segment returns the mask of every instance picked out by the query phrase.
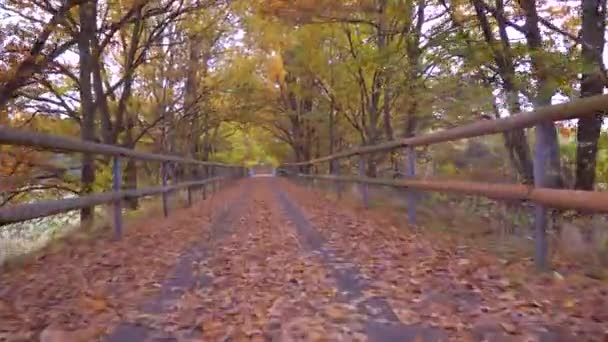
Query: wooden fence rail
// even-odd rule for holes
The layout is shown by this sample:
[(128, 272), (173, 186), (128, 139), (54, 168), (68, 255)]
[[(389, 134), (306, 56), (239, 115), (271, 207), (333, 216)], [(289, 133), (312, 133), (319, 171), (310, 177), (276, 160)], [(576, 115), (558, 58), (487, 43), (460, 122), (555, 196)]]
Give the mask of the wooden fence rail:
[[(211, 191), (225, 182), (247, 176), (247, 170), (242, 166), (203, 161), (172, 155), (164, 155), (138, 151), (116, 146), (84, 141), (78, 139), (18, 130), (0, 126), (0, 145), (10, 145), (31, 147), (46, 150), (92, 154), (111, 156), (113, 160), (112, 171), (113, 179), (111, 192), (88, 194), (79, 197), (45, 201), (30, 204), (8, 205), (0, 208), (0, 226), (4, 225), (57, 214), (102, 204), (114, 203), (114, 220), (115, 238), (119, 240), (122, 236), (122, 201), (131, 198), (135, 198), (161, 194), (164, 214), (168, 216), (168, 194), (176, 190), (187, 189), (188, 193), (188, 206), (192, 201), (191, 190), (202, 187), (204, 199), (207, 194), (207, 186), (211, 184)], [(162, 180), (162, 186), (125, 190), (121, 189), (122, 170), (120, 161), (124, 158), (129, 158), (146, 161), (160, 162), (160, 172)], [(194, 179), (184, 182), (168, 185), (169, 168), (173, 163), (190, 165), (191, 169), (204, 168), (203, 179)]]
[[(608, 213), (608, 193), (604, 192), (551, 189), (544, 186), (546, 177), (544, 165), (546, 160), (548, 148), (542, 138), (537, 142), (534, 161), (535, 177), (535, 187), (517, 184), (497, 184), (491, 183), (417, 179), (415, 172), (415, 147), (506, 132), (517, 129), (536, 127), (538, 134), (539, 125), (548, 122), (573, 119), (608, 111), (608, 95), (598, 95), (560, 104), (541, 107), (529, 112), (524, 112), (500, 119), (479, 121), (453, 128), (407, 138), (400, 139), (371, 146), (365, 146), (306, 161), (283, 164), (280, 168), (286, 174), (309, 179), (323, 179), (337, 182), (336, 189), (339, 195), (341, 191), (340, 182), (355, 182), (359, 184), (364, 206), (368, 205), (367, 185), (372, 184), (407, 188), (408, 206), (408, 221), (414, 225), (416, 221), (416, 191), (427, 191), (450, 192), (507, 200), (508, 199), (529, 200), (535, 202), (535, 259), (537, 267), (543, 270), (548, 268), (548, 244), (546, 239), (547, 207)], [(381, 179), (365, 177), (365, 155), (380, 152), (387, 152), (404, 147), (407, 157), (406, 168), (406, 179), (400, 180)], [(340, 176), (339, 160), (359, 155), (359, 177)], [(301, 173), (301, 168), (317, 165), (329, 161), (331, 175), (309, 175)]]

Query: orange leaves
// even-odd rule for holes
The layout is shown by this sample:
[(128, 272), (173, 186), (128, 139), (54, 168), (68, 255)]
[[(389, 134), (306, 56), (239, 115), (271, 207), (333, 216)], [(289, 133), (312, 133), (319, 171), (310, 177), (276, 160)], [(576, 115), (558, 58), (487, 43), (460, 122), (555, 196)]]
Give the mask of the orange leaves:
[(330, 319), (336, 321), (340, 321), (344, 320), (347, 316), (352, 315), (356, 308), (345, 304), (339, 304), (335, 303), (337, 304), (332, 304), (325, 308), (324, 311), (325, 315)]
[(76, 241), (70, 240), (61, 248), (53, 252), (47, 252), (27, 268), (10, 270), (3, 274), (3, 288), (0, 297), (0, 341), (5, 336), (35, 336), (42, 330), (41, 340), (46, 342), (95, 341), (121, 319), (136, 319), (132, 309), (142, 304), (158, 291), (154, 284), (162, 281), (168, 274), (177, 257), (194, 243), (208, 236), (208, 219), (210, 212), (223, 203), (232, 201), (237, 195), (238, 188), (215, 196), (213, 207), (208, 201), (188, 210), (177, 209), (168, 220), (162, 219), (162, 212), (145, 211), (148, 217), (140, 218), (138, 222), (131, 221), (131, 227), (121, 242), (112, 241), (104, 235)]
[(86, 296), (81, 299), (81, 304), (85, 310), (91, 310), (95, 312), (99, 312), (104, 311), (108, 308), (108, 304), (106, 300), (102, 298), (98, 298)]
[(514, 334), (517, 332), (517, 328), (511, 323), (505, 322), (501, 322), (500, 325), (506, 332), (510, 334)]
[[(579, 275), (576, 279), (569, 275), (555, 279), (551, 274), (539, 278), (532, 272), (530, 262), (522, 260), (506, 266), (493, 255), (472, 246), (456, 245), (454, 241), (437, 241), (431, 239), (431, 234), (411, 234), (407, 227), (393, 228), (394, 222), (384, 222), (327, 200), (318, 194), (312, 194), (299, 188), (290, 186), (291, 191), (308, 212), (316, 226), (323, 227), (323, 234), (330, 237), (334, 248), (343, 248), (360, 265), (363, 272), (374, 283), (374, 295), (389, 298), (389, 305), (403, 324), (430, 324), (444, 329), (452, 340), (483, 340), (538, 340), (538, 329), (544, 329), (548, 326), (560, 326), (565, 329), (549, 329), (549, 333), (567, 340), (602, 340), (606, 332), (602, 325), (608, 315), (608, 298), (605, 292), (605, 284)], [(579, 337), (569, 339), (568, 327), (576, 327)], [(365, 244), (369, 253), (357, 247)]]
[(103, 330), (101, 330), (95, 327), (91, 327), (77, 330), (62, 330), (62, 329), (49, 327), (41, 332), (40, 336), (40, 342), (64, 342), (68, 341), (73, 342), (86, 342), (94, 340), (103, 334)]

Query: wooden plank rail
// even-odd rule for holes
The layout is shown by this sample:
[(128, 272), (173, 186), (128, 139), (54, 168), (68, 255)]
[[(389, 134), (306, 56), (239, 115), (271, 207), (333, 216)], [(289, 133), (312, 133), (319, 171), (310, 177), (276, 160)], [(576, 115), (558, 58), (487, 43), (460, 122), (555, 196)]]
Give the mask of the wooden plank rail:
[[(537, 134), (543, 129), (540, 125), (544, 123), (578, 118), (608, 111), (608, 94), (577, 99), (570, 102), (536, 108), (529, 112), (524, 112), (493, 120), (483, 120), (453, 128), (373, 145), (356, 148), (309, 160), (283, 164), (280, 168), (286, 171), (279, 174), (293, 175), (305, 179), (322, 179), (336, 182), (337, 196), (341, 196), (340, 182), (355, 182), (359, 184), (364, 207), (368, 205), (368, 184), (408, 188), (408, 222), (415, 224), (416, 191), (451, 192), (507, 200), (528, 200), (535, 203), (535, 259), (537, 267), (544, 270), (548, 268), (548, 251), (546, 235), (547, 219), (547, 207), (608, 213), (608, 193), (604, 192), (552, 189), (545, 186), (546, 171), (545, 166), (548, 147), (545, 140), (537, 140), (534, 162), (535, 186), (448, 180), (436, 180), (416, 179), (415, 174), (415, 151), (413, 147), (430, 145), (462, 139), (501, 133), (513, 130), (535, 127)], [(391, 151), (400, 148), (405, 148), (407, 156), (406, 179), (396, 180), (365, 177), (365, 155), (373, 153)], [(359, 155), (359, 176), (339, 176), (339, 160)], [(334, 175), (319, 175), (301, 174), (298, 169), (304, 167), (315, 172), (319, 163), (330, 162), (329, 170)]]
[[(72, 138), (8, 128), (0, 125), (0, 145), (22, 146), (52, 151), (74, 152), (109, 156), (113, 158), (112, 173), (113, 177), (112, 192), (88, 194), (80, 197), (46, 201), (30, 204), (11, 205), (0, 207), (0, 225), (14, 223), (108, 203), (114, 203), (114, 215), (115, 237), (120, 240), (122, 233), (122, 201), (129, 198), (142, 197), (159, 194), (163, 196), (163, 212), (168, 216), (168, 204), (167, 197), (170, 192), (181, 189), (188, 189), (188, 206), (192, 201), (191, 190), (198, 187), (203, 187), (203, 195), (206, 199), (206, 185), (212, 185), (212, 190), (225, 181), (246, 176), (247, 172), (243, 166), (204, 161), (172, 155), (165, 155), (138, 151), (118, 146), (103, 144)], [(122, 175), (121, 158), (130, 158), (144, 161), (161, 162), (160, 170), (163, 186), (126, 190), (121, 190), (121, 181)], [(168, 185), (168, 177), (171, 163), (188, 164), (192, 173), (193, 168), (204, 167), (206, 179), (189, 181)], [(218, 175), (218, 170), (229, 174), (222, 176)]]

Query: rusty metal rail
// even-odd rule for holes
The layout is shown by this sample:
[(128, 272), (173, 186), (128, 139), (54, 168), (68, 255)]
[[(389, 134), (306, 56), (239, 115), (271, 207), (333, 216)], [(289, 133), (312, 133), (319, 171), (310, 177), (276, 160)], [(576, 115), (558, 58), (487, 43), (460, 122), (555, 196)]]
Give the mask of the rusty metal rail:
[(70, 211), (131, 198), (137, 198), (166, 193), (186, 188), (192, 188), (215, 183), (225, 179), (221, 177), (214, 177), (206, 180), (188, 182), (184, 182), (167, 186), (154, 187), (98, 193), (79, 197), (56, 200), (43, 201), (31, 204), (14, 205), (5, 207), (0, 207), (0, 222), (7, 224), (25, 221), (27, 220), (49, 216)]
[(431, 191), (483, 196), (491, 199), (532, 201), (546, 205), (553, 208), (564, 209), (586, 210), (596, 212), (608, 213), (608, 193), (588, 191), (541, 188), (520, 184), (504, 184), (481, 182), (446, 180), (412, 179), (401, 179), (397, 180), (354, 176), (310, 175), (300, 173), (299, 177), (311, 179), (356, 183)]
[[(202, 187), (204, 199), (207, 195), (207, 186), (211, 185), (211, 190), (228, 181), (247, 176), (247, 169), (241, 166), (196, 160), (173, 155), (164, 155), (137, 151), (122, 147), (85, 141), (73, 138), (52, 135), (13, 129), (0, 126), (0, 145), (8, 145), (23, 146), (53, 151), (74, 152), (109, 156), (113, 158), (112, 172), (113, 176), (112, 192), (108, 192), (89, 194), (73, 198), (45, 201), (30, 204), (8, 205), (0, 208), (0, 225), (14, 223), (53, 215), (102, 204), (114, 203), (114, 220), (115, 238), (120, 239), (123, 233), (122, 224), (122, 201), (131, 198), (143, 197), (161, 194), (164, 214), (168, 217), (168, 195), (173, 191), (184, 189), (188, 190), (188, 206), (192, 201), (192, 190)], [(162, 179), (162, 186), (136, 189), (122, 190), (121, 185), (122, 174), (121, 161), (124, 157), (137, 160), (157, 162), (161, 163), (160, 171)], [(204, 172), (198, 172), (203, 175), (203, 179), (195, 179), (168, 185), (169, 168), (172, 163), (179, 164), (185, 164), (197, 169), (204, 168)]]
[[(541, 107), (529, 112), (524, 112), (500, 119), (479, 121), (453, 128), (370, 146), (364, 146), (340, 152), (316, 159), (283, 164), (280, 168), (287, 174), (307, 179), (321, 179), (336, 181), (338, 194), (340, 194), (340, 182), (355, 182), (359, 184), (364, 205), (368, 206), (368, 185), (381, 185), (407, 188), (407, 198), (408, 222), (416, 224), (416, 191), (426, 191), (449, 192), (507, 200), (511, 199), (528, 200), (535, 202), (535, 258), (538, 269), (546, 269), (548, 265), (548, 243), (546, 238), (547, 208), (572, 209), (608, 213), (608, 193), (604, 192), (551, 189), (544, 186), (546, 178), (544, 165), (548, 147), (541, 139), (537, 139), (534, 162), (535, 176), (535, 187), (518, 184), (506, 184), (437, 180), (423, 180), (415, 177), (416, 160), (415, 147), (506, 132), (511, 130), (535, 127), (539, 131), (543, 123), (574, 119), (608, 111), (608, 95), (598, 95), (591, 97), (583, 98), (560, 104)], [(407, 157), (406, 166), (406, 179), (400, 180), (381, 179), (365, 177), (365, 155), (380, 152), (387, 152), (405, 147)], [(340, 176), (339, 160), (359, 155), (359, 176)], [(333, 175), (310, 175), (301, 173), (302, 169), (329, 161)]]
[(75, 138), (65, 137), (8, 128), (0, 126), (0, 145), (11, 145), (69, 152), (77, 152), (118, 157), (126, 157), (145, 161), (172, 162), (205, 166), (230, 167), (234, 166), (219, 163), (207, 162), (170, 155), (163, 155), (137, 151), (123, 147), (92, 142), (80, 140)]
[(529, 128), (537, 124), (548, 121), (558, 121), (574, 119), (590, 115), (594, 113), (608, 110), (608, 95), (596, 95), (596, 96), (578, 99), (570, 102), (541, 107), (529, 112), (521, 112), (508, 117), (492, 120), (479, 121), (449, 129), (413, 137), (400, 139), (371, 146), (365, 146), (306, 161), (282, 164), (286, 167), (293, 166), (306, 166), (354, 156), (392, 150), (404, 147), (426, 146), (439, 143), (500, 133), (511, 130)]

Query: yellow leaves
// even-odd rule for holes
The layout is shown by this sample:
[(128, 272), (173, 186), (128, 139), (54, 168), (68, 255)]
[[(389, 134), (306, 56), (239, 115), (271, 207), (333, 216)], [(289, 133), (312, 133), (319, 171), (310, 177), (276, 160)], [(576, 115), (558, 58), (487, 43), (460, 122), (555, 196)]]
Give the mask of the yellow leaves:
[(284, 65), (282, 57), (279, 53), (275, 53), (269, 57), (266, 64), (266, 68), (267, 74), (269, 79), (276, 83), (283, 83), (286, 73), (284, 69)]

